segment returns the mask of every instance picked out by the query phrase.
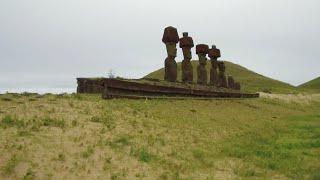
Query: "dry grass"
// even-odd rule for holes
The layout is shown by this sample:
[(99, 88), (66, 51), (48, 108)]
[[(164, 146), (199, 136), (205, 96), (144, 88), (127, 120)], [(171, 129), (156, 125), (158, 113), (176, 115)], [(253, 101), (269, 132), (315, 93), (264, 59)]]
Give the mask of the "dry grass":
[[(320, 137), (319, 116), (320, 109), (319, 102), (319, 95), (311, 95), (307, 103), (300, 103), (303, 97), (296, 101), (288, 101), (284, 98), (263, 95), (264, 98), (243, 100), (213, 100), (209, 101), (189, 100), (128, 100), (124, 99), (102, 100), (99, 95), (62, 95), (6, 94), (0, 96), (0, 179), (11, 179), (31, 178), (40, 179), (152, 179), (216, 179), (257, 177), (266, 178), (307, 178), (316, 177), (320, 166), (318, 159), (320, 152), (316, 139)], [(290, 150), (283, 146), (284, 152), (278, 152), (277, 147), (283, 143), (299, 141), (300, 126), (309, 128), (307, 140), (309, 144), (301, 141), (303, 148)], [(274, 158), (278, 157), (276, 153), (291, 153), (305, 159), (298, 159), (292, 157), (277, 163)], [(275, 155), (262, 157), (255, 151), (269, 152), (268, 149), (274, 151)], [(291, 127), (292, 132), (285, 131), (287, 127)], [(296, 166), (304, 166), (303, 171)], [(299, 162), (300, 164), (289, 164), (293, 162)], [(243, 145), (250, 145), (249, 149)], [(302, 118), (306, 121), (297, 121)]]

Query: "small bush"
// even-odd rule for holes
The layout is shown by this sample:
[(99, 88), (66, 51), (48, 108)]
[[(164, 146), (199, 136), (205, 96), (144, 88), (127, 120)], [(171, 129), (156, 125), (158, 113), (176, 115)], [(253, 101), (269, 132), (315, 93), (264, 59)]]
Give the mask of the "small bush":
[(1, 100), (4, 101), (8, 101), (6, 102), (13, 101), (13, 99), (9, 97), (2, 97)]
[(101, 123), (107, 126), (108, 129), (113, 129), (115, 127), (114, 118), (112, 114), (106, 113), (108, 114), (105, 114), (101, 116), (94, 116), (89, 120), (92, 122)]
[(90, 146), (88, 146), (85, 151), (82, 152), (81, 155), (83, 158), (87, 158), (91, 156), (94, 152), (94, 148)]
[(34, 180), (35, 178), (35, 172), (33, 172), (33, 171), (29, 169), (25, 175), (24, 174), (23, 180)]
[(151, 161), (151, 154), (148, 152), (147, 151), (145, 148), (142, 148), (139, 153), (139, 160), (143, 162), (146, 162), (147, 163)]
[(17, 157), (15, 156), (17, 155), (13, 155), (8, 161), (2, 168), (3, 174), (8, 175), (12, 174), (14, 171), (14, 170), (18, 163), (19, 162)]
[(51, 117), (44, 117), (46, 118), (42, 119), (43, 126), (47, 126), (56, 127), (64, 128), (65, 126), (65, 120), (62, 119), (62, 120), (50, 118)]
[(38, 100), (34, 98), (32, 98), (27, 99), (31, 102), (34, 101)]
[(65, 161), (65, 157), (66, 158), (64, 154), (63, 153), (59, 153), (58, 158), (59, 161)]
[(24, 121), (20, 120), (16, 118), (14, 118), (10, 115), (7, 115), (2, 118), (0, 126), (5, 128), (10, 127), (16, 127), (21, 128), (19, 127), (24, 127), (25, 125)]
[(192, 151), (192, 153), (194, 157), (195, 158), (201, 161), (205, 160), (204, 159), (204, 152), (198, 149), (196, 149)]

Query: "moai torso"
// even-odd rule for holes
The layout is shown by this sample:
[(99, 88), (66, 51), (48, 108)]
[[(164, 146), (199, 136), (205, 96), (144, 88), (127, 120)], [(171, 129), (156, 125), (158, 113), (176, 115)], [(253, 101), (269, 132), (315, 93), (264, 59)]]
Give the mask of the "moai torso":
[(239, 82), (235, 82), (234, 85), (234, 89), (237, 90), (241, 90), (241, 87)]
[(218, 72), (217, 74), (218, 62), (217, 60), (220, 56), (221, 58), (220, 50), (216, 48), (217, 47), (213, 45), (211, 49), (210, 48), (208, 52), (208, 56), (209, 56), (211, 61), (210, 78), (210, 84), (216, 86), (218, 86)]
[(225, 88), (229, 87), (227, 85), (227, 81), (225, 73), (225, 65), (223, 61), (218, 61), (219, 74), (218, 76), (219, 78), (218, 83), (219, 81), (218, 85), (219, 87), (223, 87)]
[(177, 54), (176, 44), (179, 42), (179, 37), (176, 28), (170, 26), (166, 28), (165, 28), (162, 40), (162, 42), (166, 44), (167, 53), (167, 57), (165, 60), (165, 72), (164, 79), (167, 81), (175, 82), (177, 79), (177, 64), (175, 60), (175, 58)]
[(207, 84), (207, 75), (206, 64), (207, 60), (206, 55), (208, 52), (208, 45), (202, 44), (200, 44), (196, 46), (196, 54), (198, 55), (199, 59), (199, 65), (197, 67), (197, 83), (199, 84), (203, 84), (203, 85)]
[(233, 77), (232, 76), (228, 76), (228, 88), (230, 89), (234, 89), (235, 88), (234, 81)]
[(187, 32), (184, 32), (182, 38), (180, 38), (179, 43), (180, 48), (182, 48), (184, 59), (182, 62), (182, 82), (191, 83), (193, 82), (193, 68), (191, 62), (192, 55), (191, 50), (192, 47), (194, 47), (194, 45), (192, 37), (189, 37)]

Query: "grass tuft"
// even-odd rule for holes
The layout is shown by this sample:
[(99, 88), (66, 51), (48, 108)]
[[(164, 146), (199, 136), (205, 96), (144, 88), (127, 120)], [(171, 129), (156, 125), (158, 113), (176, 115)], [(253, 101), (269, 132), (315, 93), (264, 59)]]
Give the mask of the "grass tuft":
[(13, 155), (2, 168), (2, 171), (4, 175), (10, 175), (14, 172), (15, 168), (19, 162), (19, 161), (16, 155)]
[(65, 124), (65, 120), (61, 119), (62, 120), (58, 119), (54, 119), (49, 117), (46, 117), (42, 119), (43, 126), (47, 126), (54, 127), (64, 128), (66, 123)]
[(6, 128), (11, 127), (15, 127), (20, 128), (25, 126), (25, 124), (23, 120), (19, 120), (19, 119), (10, 115), (5, 115), (2, 119), (0, 125), (0, 127)]

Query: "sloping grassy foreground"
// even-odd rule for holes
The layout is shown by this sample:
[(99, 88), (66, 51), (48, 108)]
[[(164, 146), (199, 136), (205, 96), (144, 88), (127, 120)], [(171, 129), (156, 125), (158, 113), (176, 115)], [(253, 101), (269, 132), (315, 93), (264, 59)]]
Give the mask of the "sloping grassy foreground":
[(30, 95), (7, 94), (0, 96), (0, 179), (158, 179), (211, 179), (258, 178), (301, 179), (305, 178), (320, 179), (320, 95), (301, 96), (271, 95), (262, 95), (264, 98), (239, 100), (213, 100), (209, 101), (191, 100), (129, 100), (123, 99), (103, 100), (97, 95)]
[[(293, 86), (289, 84), (276, 80), (263, 76), (245, 68), (239, 65), (226, 61), (224, 61), (226, 66), (226, 74), (228, 75), (232, 75), (236, 81), (240, 82), (241, 84), (242, 90), (252, 92), (264, 92), (285, 93), (293, 93), (297, 92), (297, 89)], [(163, 79), (164, 75), (164, 68), (155, 71), (145, 76), (147, 78), (159, 79)], [(196, 82), (197, 81), (196, 70), (197, 69), (198, 61), (192, 61), (194, 78), (194, 82)], [(178, 63), (178, 80), (181, 81), (181, 62)], [(209, 76), (211, 65), (209, 61), (208, 61), (206, 66), (208, 74), (208, 78)]]

